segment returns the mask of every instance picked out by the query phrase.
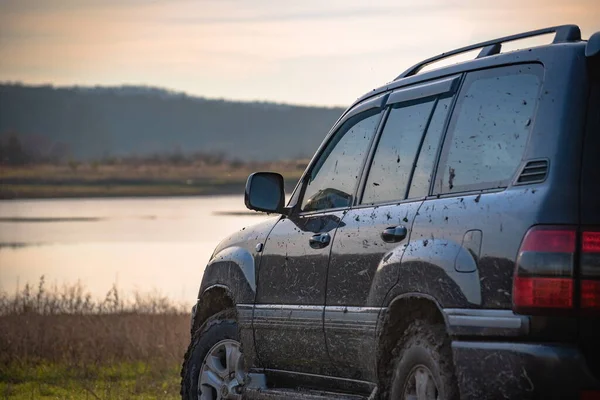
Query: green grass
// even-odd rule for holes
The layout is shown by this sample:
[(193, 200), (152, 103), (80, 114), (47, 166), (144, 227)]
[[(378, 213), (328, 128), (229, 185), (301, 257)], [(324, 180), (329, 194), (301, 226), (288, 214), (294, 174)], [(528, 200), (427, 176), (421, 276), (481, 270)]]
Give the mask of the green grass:
[(155, 368), (143, 363), (121, 363), (107, 366), (76, 368), (71, 366), (58, 364), (43, 364), (35, 366), (30, 365), (22, 366), (13, 365), (5, 369), (0, 368), (0, 399), (87, 399), (179, 399), (179, 387), (180, 383), (179, 370), (179, 365), (175, 365), (171, 368)]

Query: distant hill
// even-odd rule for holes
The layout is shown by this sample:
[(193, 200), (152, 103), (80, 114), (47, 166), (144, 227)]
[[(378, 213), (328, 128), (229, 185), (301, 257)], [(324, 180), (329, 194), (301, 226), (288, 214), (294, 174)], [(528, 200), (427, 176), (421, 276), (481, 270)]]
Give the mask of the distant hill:
[(312, 155), (332, 125), (344, 110), (339, 108), (304, 107), (262, 102), (238, 102), (202, 98), (156, 88), (132, 86), (114, 87), (76, 87), (60, 88), (49, 86), (28, 86), (17, 84), (0, 84), (0, 139), (17, 134), (23, 143), (38, 147), (37, 152), (50, 152), (59, 149), (62, 157), (87, 160), (124, 156), (141, 156), (174, 152), (190, 153), (195, 152), (220, 152), (231, 158), (247, 161), (277, 160), (308, 157)]

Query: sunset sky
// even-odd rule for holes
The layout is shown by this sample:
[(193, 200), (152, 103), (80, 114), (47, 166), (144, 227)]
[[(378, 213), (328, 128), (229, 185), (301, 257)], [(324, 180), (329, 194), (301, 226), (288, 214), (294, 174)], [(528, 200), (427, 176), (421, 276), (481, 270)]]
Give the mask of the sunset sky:
[(290, 103), (322, 105), (347, 105), (364, 93), (392, 79), (411, 64), (443, 51), (500, 36), (557, 24), (574, 23), (580, 25), (585, 39), (600, 28), (600, 0), (481, 0), (477, 1), (411, 0), (381, 1), (351, 0), (75, 0), (0, 0), (0, 81), (62, 85), (104, 85), (141, 84), (162, 87), (201, 96), (245, 100), (265, 100)]

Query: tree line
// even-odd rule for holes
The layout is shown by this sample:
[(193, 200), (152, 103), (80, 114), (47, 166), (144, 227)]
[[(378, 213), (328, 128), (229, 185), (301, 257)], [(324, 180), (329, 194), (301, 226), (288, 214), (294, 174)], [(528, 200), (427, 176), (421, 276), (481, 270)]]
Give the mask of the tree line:
[(234, 167), (243, 165), (245, 162), (220, 151), (206, 152), (199, 151), (185, 152), (178, 148), (174, 150), (141, 155), (132, 154), (116, 156), (109, 154), (90, 160), (82, 160), (72, 156), (68, 146), (61, 143), (49, 143), (43, 140), (34, 140), (28, 136), (11, 132), (4, 134), (0, 134), (0, 165), (9, 166), (21, 166), (47, 164), (60, 165), (78, 165), (85, 161), (91, 164), (112, 165), (172, 165), (176, 166), (191, 165), (208, 165), (212, 166), (226, 164)]

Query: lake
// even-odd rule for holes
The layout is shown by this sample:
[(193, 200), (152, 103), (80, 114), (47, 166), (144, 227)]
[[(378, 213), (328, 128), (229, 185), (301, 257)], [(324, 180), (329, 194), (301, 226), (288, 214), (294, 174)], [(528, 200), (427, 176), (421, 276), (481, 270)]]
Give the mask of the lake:
[(167, 198), (70, 199), (0, 201), (0, 291), (11, 293), (28, 283), (36, 285), (43, 274), (49, 287), (81, 282), (93, 296), (104, 297), (115, 283), (121, 293), (143, 292), (157, 292), (177, 302), (192, 304), (196, 298), (205, 266), (216, 245), (229, 234), (267, 218), (261, 214), (250, 214), (244, 205), (242, 196), (215, 196), (211, 197)]

